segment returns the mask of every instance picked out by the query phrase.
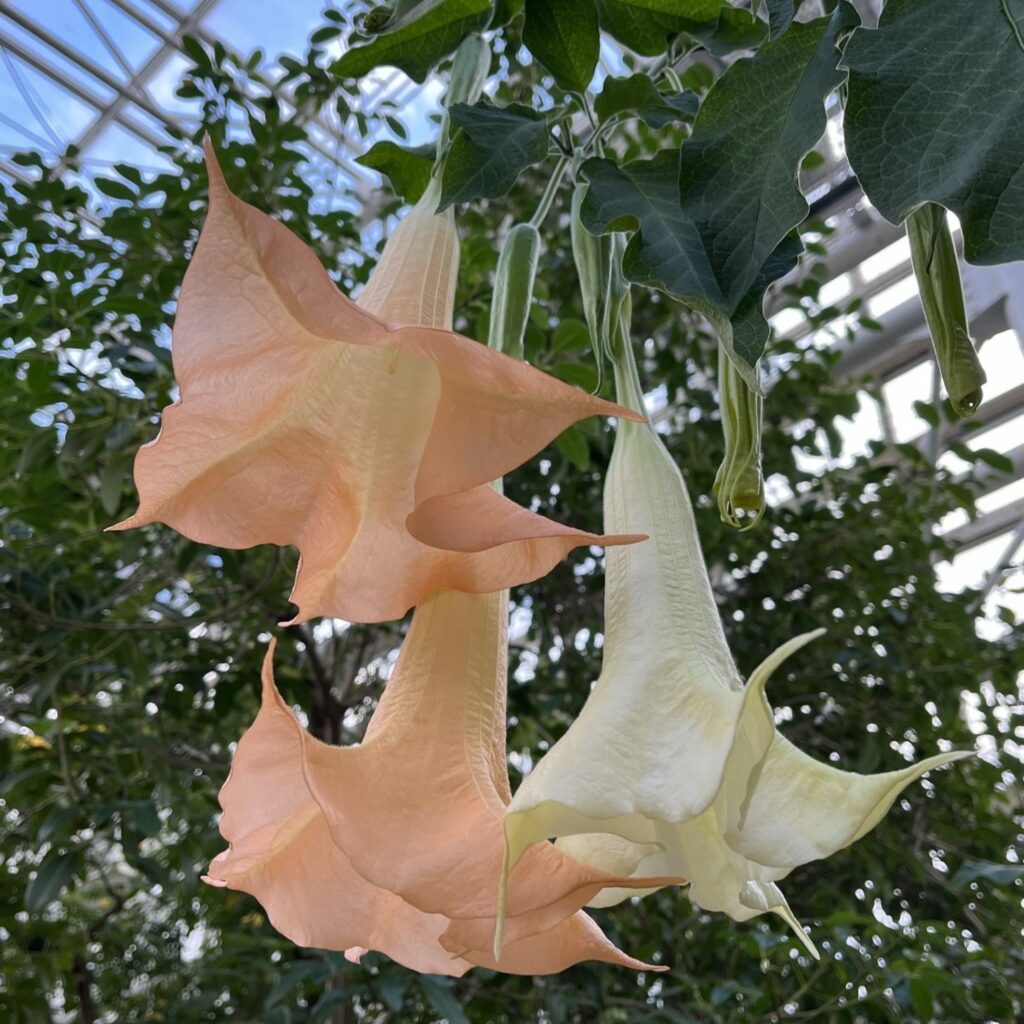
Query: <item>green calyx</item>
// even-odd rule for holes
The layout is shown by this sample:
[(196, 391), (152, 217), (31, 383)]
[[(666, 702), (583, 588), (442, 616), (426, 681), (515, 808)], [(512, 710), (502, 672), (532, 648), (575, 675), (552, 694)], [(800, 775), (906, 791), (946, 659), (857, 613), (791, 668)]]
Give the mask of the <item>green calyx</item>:
[(488, 347), (518, 359), (523, 359), (524, 337), (529, 315), (541, 244), (540, 234), (536, 227), (527, 222), (513, 226), (506, 237), (499, 253), (488, 333)]
[(722, 521), (742, 531), (752, 529), (762, 518), (765, 508), (764, 482), (761, 466), (762, 398), (752, 390), (737, 372), (727, 353), (719, 347), (719, 372), (720, 406), (726, 454), (716, 476), (713, 488)]
[(970, 336), (961, 278), (955, 249), (944, 207), (928, 202), (915, 209), (905, 222), (917, 284), (940, 372), (954, 410), (961, 416), (970, 416), (980, 405), (986, 377)]

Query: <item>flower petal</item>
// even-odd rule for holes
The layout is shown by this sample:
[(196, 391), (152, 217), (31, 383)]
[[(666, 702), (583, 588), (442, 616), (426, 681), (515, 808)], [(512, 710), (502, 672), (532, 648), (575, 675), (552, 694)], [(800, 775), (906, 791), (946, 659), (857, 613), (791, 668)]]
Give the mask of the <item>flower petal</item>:
[(272, 641), (263, 666), (263, 703), (254, 723), (239, 742), (228, 779), (219, 795), (223, 809), (221, 831), (231, 848), (214, 858), (205, 881), (252, 894), (262, 904), (275, 928), (297, 944), (335, 950), (377, 949), (413, 970), (459, 976), (471, 967), (467, 961), (455, 958), (437, 941), (449, 922), (443, 916), (423, 914), (392, 893), (367, 883), (332, 841), (325, 821), (303, 780), (298, 724), (274, 687), (271, 668), (274, 646)]
[[(524, 781), (508, 809), (505, 826), (511, 866), (532, 843), (548, 837), (587, 833), (613, 833), (636, 844), (655, 843), (657, 823), (686, 821), (703, 812), (716, 797), (744, 698), (742, 684), (729, 652), (703, 560), (692, 509), (681, 474), (650, 425), (620, 421), (605, 490), (605, 525), (618, 535), (649, 534), (650, 540), (635, 546), (609, 549), (606, 555), (605, 641), (602, 674), (575, 722)], [(656, 874), (685, 874), (674, 870)]]
[[(381, 720), (359, 747), (330, 747), (302, 733), (305, 778), (336, 839), (360, 874), (427, 913), (441, 913), (461, 923), (456, 941), (467, 948), (487, 950), (491, 948), (497, 914), (497, 888), (504, 852), (502, 816), (509, 797), (505, 756), (506, 595), (476, 596), (445, 590), (418, 607), (392, 677), (372, 721)], [(632, 881), (578, 863), (546, 842), (531, 849), (512, 873), (509, 885), (507, 937), (509, 944), (524, 936), (549, 930), (587, 903), (606, 885), (646, 887), (647, 879)]]
[[(723, 912), (740, 921), (771, 911), (785, 920), (813, 957), (819, 956), (776, 883), (796, 865), (829, 854), (858, 839), (878, 822), (904, 786), (930, 768), (965, 755), (944, 754), (897, 772), (865, 777), (816, 763), (779, 736), (764, 689), (773, 670), (822, 631), (818, 630), (786, 642), (757, 668), (743, 690), (727, 648), (703, 560), (684, 481), (653, 429), (620, 421), (605, 494), (607, 528), (651, 535), (646, 545), (608, 550), (605, 641), (601, 676), (576, 721), (526, 778), (506, 812), (507, 865), (514, 865), (535, 842), (556, 835), (559, 847), (593, 867), (637, 877), (685, 877), (690, 899), (704, 909)], [(611, 905), (629, 893), (606, 887), (589, 905)]]
[(817, 761), (777, 734), (734, 827), (724, 835), (730, 847), (767, 868), (773, 879), (783, 878), (795, 867), (828, 856), (860, 839), (880, 822), (902, 790), (932, 769), (974, 755), (969, 750), (938, 754), (896, 771), (867, 775), (845, 771)]
[(552, 554), (539, 560), (530, 545), (552, 532), (538, 516), (528, 537), (517, 537), (493, 558), (485, 552), (447, 552), (426, 546), (409, 533), (405, 522), (418, 503), (482, 485), (520, 464), (574, 421), (595, 414), (633, 415), (450, 331), (458, 248), (451, 213), (438, 217), (422, 203), (398, 226), (358, 306), (339, 293), (312, 251), (286, 228), (231, 194), (209, 149), (210, 211), (181, 290), (173, 340), (173, 361), (182, 397), (164, 413), (160, 436), (138, 452), (134, 474), (141, 499), (138, 511), (114, 530), (161, 521), (196, 541), (232, 548), (268, 543), (297, 546), (302, 557), (293, 599), (301, 607), (296, 621), (324, 613), (363, 622), (397, 618), (436, 589), (476, 578), (490, 590), (527, 581), (550, 567)]
[[(300, 944), (343, 950), (354, 961), (373, 948), (416, 970), (458, 976), (477, 963), (511, 973), (552, 973), (587, 958), (643, 969), (655, 969), (620, 952), (578, 908), (604, 881), (602, 872), (584, 869), (550, 847), (538, 850), (535, 868), (540, 886), (554, 895), (549, 903), (514, 918), (513, 938), (497, 962), (491, 954), (494, 917), (461, 920), (450, 916), (447, 905), (441, 913), (428, 913), (359, 872), (346, 852), (352, 845), (396, 838), (401, 847), (380, 845), (376, 852), (399, 878), (405, 873), (423, 887), (430, 884), (424, 873), (435, 868), (437, 891), (451, 895), (459, 886), (477, 885), (486, 868), (476, 863), (478, 856), (496, 872), (501, 857), (500, 814), (493, 814), (489, 837), (481, 845), (476, 834), (420, 836), (413, 812), (404, 835), (400, 819), (392, 830), (374, 827), (414, 807), (415, 799), (396, 805), (367, 802), (376, 811), (363, 823), (372, 835), (345, 836), (341, 844), (334, 842), (324, 812), (305, 783), (303, 748), (306, 734), (274, 686), (272, 670), (273, 642), (264, 661), (262, 707), (253, 725), (238, 744), (229, 778), (221, 792), (221, 830), (231, 847), (212, 861), (206, 881), (250, 893), (261, 901), (276, 929)], [(388, 748), (390, 761), (371, 765), (387, 773), (389, 765), (400, 766), (407, 743), (387, 727), (414, 711), (422, 694), (397, 687), (377, 730), (378, 744)], [(488, 756), (474, 757), (466, 745), (458, 753), (472, 762), (481, 792), (489, 792), (492, 770), (505, 770)], [(505, 604), (498, 596), (482, 599), (452, 594), (458, 602)], [(412, 645), (412, 663), (419, 666), (433, 655)], [(497, 742), (484, 731), (476, 748), (478, 753)], [(494, 877), (488, 879), (482, 901), (494, 901)], [(478, 725), (485, 725), (482, 704), (469, 716)], [(445, 857), (432, 849), (434, 839), (448, 844)], [(324, 748), (357, 756), (364, 748)], [(347, 803), (360, 795), (349, 790), (336, 796)], [(468, 798), (456, 785), (451, 800)], [(348, 775), (354, 784), (372, 782)], [(502, 646), (495, 630), (494, 649)]]

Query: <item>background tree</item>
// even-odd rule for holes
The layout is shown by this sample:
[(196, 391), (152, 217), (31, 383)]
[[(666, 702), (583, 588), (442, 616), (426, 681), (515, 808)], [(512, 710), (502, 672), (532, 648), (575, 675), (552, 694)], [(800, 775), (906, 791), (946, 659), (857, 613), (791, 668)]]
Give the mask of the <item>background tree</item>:
[[(902, 753), (985, 739), (984, 756), (911, 789), (872, 836), (827, 862), (800, 870), (789, 888), (795, 912), (812, 926), (825, 958), (815, 965), (772, 920), (743, 925), (698, 911), (673, 889), (597, 914), (611, 936), (633, 954), (673, 966), (659, 977), (585, 965), (548, 979), (512, 978), (477, 969), (460, 981), (418, 977), (376, 955), (355, 966), (336, 954), (295, 948), (276, 934), (253, 899), (202, 885), (198, 878), (220, 846), (216, 798), (235, 741), (255, 715), (263, 643), (285, 613), (294, 556), (285, 550), (220, 551), (195, 544), (160, 526), (118, 535), (101, 532), (133, 505), (129, 464), (173, 394), (168, 342), (176, 292), (206, 208), (195, 135), (166, 150), (177, 171), (154, 176), (120, 164), (92, 196), (29, 153), (16, 159), (33, 181), (3, 187), (0, 360), (3, 386), (0, 600), (3, 610), (2, 858), (0, 1015), (13, 1021), (522, 1022), (997, 1021), (1018, 1020), (1024, 1005), (1020, 735), (1021, 638), (1010, 629), (994, 643), (977, 639), (975, 593), (940, 593), (933, 565), (952, 551), (931, 529), (950, 509), (973, 506), (973, 481), (933, 468), (913, 446), (882, 447), (825, 473), (808, 472), (799, 456), (838, 453), (837, 420), (856, 411), (855, 382), (836, 383), (833, 353), (775, 341), (764, 431), (764, 461), (794, 493), (747, 534), (723, 526), (710, 493), (723, 448), (715, 388), (718, 339), (700, 319), (658, 292), (635, 288), (634, 338), (647, 385), (665, 389), (661, 426), (688, 479), (731, 646), (746, 673), (782, 638), (826, 624), (830, 632), (775, 677), (770, 691), (787, 735), (817, 757), (864, 772), (897, 766)], [(282, 61), (282, 78), (260, 74), (255, 62), (195, 45), (181, 94), (200, 98), (232, 188), (307, 238), (346, 291), (366, 278), (376, 253), (362, 246), (387, 230), (400, 199), (384, 191), (377, 209), (325, 213), (308, 181), (304, 120), (325, 103), (344, 103), (359, 65), (329, 69), (325, 46), (345, 25), (331, 17), (304, 61)], [(601, 559), (584, 551), (514, 596), (517, 627), (510, 665), (510, 756), (514, 780), (573, 720), (599, 670), (602, 620)], [(356, 741), (392, 666), (404, 625), (321, 624), (291, 628), (278, 654), (278, 683), (322, 739)], [(544, 226), (545, 245), (527, 339), (527, 359), (587, 389), (599, 385), (568, 245), (568, 186), (560, 188)], [(511, 497), (585, 529), (600, 530), (601, 488), (611, 439), (606, 425), (593, 422), (571, 431), (506, 482)], [(558, 153), (513, 177), (512, 191), (460, 207), (462, 258), (456, 327), (484, 339), (498, 241), (508, 225), (531, 217)], [(514, 63), (524, 23), (518, 14), (494, 43), (499, 104), (554, 98), (554, 147), (579, 131), (568, 105), (578, 67), (545, 68)], [(634, 117), (647, 96), (631, 96), (609, 133), (617, 158), (644, 157), (687, 133), (686, 122)], [(820, 266), (786, 289), (787, 300), (813, 322), (823, 321)], [(406, 152), (382, 160), (397, 189), (408, 196), (423, 168)], [(492, 6), (462, 0), (423, 11), (462, 9), (465, 32), (484, 24)], [(687, 37), (713, 49), (740, 35), (735, 19)], [(715, 77), (705, 69), (678, 84), (701, 94)], [(286, 115), (280, 82), (298, 89), (300, 113)], [(242, 73), (263, 84), (262, 100), (237, 86)], [(826, 225), (803, 222), (804, 239), (819, 240)], [(640, 53), (665, 52), (669, 29)], [(436, 61), (406, 67), (422, 78)]]

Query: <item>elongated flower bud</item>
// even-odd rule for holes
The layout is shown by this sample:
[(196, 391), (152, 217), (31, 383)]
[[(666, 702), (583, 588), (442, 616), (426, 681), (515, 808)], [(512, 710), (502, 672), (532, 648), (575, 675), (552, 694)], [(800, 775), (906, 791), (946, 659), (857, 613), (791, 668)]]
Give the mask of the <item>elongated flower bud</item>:
[(518, 359), (523, 359), (523, 342), (531, 304), (541, 242), (538, 230), (532, 224), (522, 223), (513, 227), (506, 237), (499, 254), (488, 335), (488, 347)]
[(765, 506), (764, 485), (761, 464), (762, 398), (752, 390), (740, 376), (727, 353), (719, 347), (719, 373), (720, 405), (725, 445), (725, 454), (713, 486), (722, 521), (740, 530), (750, 530), (761, 520)]
[(607, 238), (590, 234), (583, 225), (580, 218), (580, 209), (589, 186), (584, 182), (577, 185), (573, 193), (571, 208), (571, 238), (573, 255), (579, 281), (584, 314), (598, 366), (600, 372), (605, 357), (609, 354), (604, 315), (611, 251)]
[(927, 203), (914, 210), (905, 221), (914, 270), (938, 365), (953, 408), (961, 416), (971, 415), (979, 406), (986, 377), (970, 337), (959, 266), (945, 211), (939, 204)]
[(479, 99), (490, 68), (490, 49), (486, 41), (478, 34), (473, 34), (464, 39), (455, 52), (444, 102), (446, 110), (456, 103), (474, 103)]

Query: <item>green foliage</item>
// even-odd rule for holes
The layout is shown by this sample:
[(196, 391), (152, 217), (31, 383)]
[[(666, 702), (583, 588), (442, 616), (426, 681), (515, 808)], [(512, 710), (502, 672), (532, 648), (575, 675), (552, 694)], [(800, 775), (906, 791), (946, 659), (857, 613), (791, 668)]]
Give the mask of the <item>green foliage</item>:
[(676, 153), (665, 150), (652, 159), (619, 166), (611, 160), (589, 162), (583, 170), (592, 186), (583, 213), (589, 230), (604, 231), (629, 226), (639, 228), (625, 255), (629, 279), (663, 290), (709, 318), (751, 388), (760, 389), (753, 369), (769, 332), (760, 308), (766, 287), (793, 267), (798, 251), (788, 233), (806, 216), (807, 206), (796, 184), (797, 167), (825, 129), (824, 100), (843, 78), (837, 67), (836, 38), (849, 10), (843, 6), (831, 17), (792, 27), (781, 39), (765, 44), (753, 58), (736, 62), (718, 81), (697, 115), (691, 136)]
[(967, 4), (952, 0), (888, 0), (877, 31), (858, 29), (846, 48), (845, 63), (850, 70), (845, 133), (849, 159), (865, 192), (884, 217), (900, 224), (914, 208), (929, 200), (957, 213), (963, 227), (965, 256), (972, 263), (989, 264), (1024, 259), (1024, 138), (1019, 128), (1024, 117), (1024, 12), (1023, 0), (988, 0)]
[[(175, 394), (168, 347), (176, 293), (205, 212), (205, 180), (195, 136), (166, 151), (175, 170), (155, 175), (121, 164), (104, 176), (99, 200), (31, 154), (15, 158), (31, 180), (0, 187), (0, 383), (6, 402), (0, 429), (0, 711), (0, 848), (5, 884), (0, 890), (0, 1018), (18, 1024), (55, 1021), (212, 1021), (524, 1024), (758, 1024), (782, 1018), (833, 1024), (1017, 1021), (1024, 1011), (1019, 673), (1024, 669), (1023, 633), (1009, 608), (998, 613), (1007, 628), (991, 643), (977, 638), (973, 592), (951, 595), (937, 589), (935, 562), (953, 553), (932, 527), (955, 508), (972, 510), (983, 468), (1001, 457), (960, 448), (972, 465), (962, 477), (929, 465), (911, 444), (839, 461), (839, 423), (859, 410), (853, 383), (834, 380), (835, 353), (775, 340), (762, 437), (770, 483), (787, 493), (748, 534), (722, 529), (710, 493), (724, 445), (713, 387), (718, 340), (698, 318), (657, 292), (634, 288), (634, 339), (646, 384), (666, 397), (658, 425), (687, 477), (730, 644), (747, 672), (783, 638), (826, 623), (830, 632), (774, 678), (770, 694), (786, 735), (815, 757), (861, 771), (883, 770), (944, 743), (982, 746), (985, 755), (912, 788), (874, 833), (833, 859), (797, 871), (788, 890), (826, 956), (811, 964), (773, 921), (740, 924), (698, 910), (676, 889), (596, 914), (610, 936), (633, 954), (667, 964), (667, 974), (645, 976), (589, 963), (543, 980), (474, 971), (459, 981), (416, 977), (377, 954), (352, 965), (340, 953), (296, 948), (277, 934), (253, 899), (200, 882), (219, 849), (217, 796), (234, 743), (256, 714), (263, 645), (285, 616), (295, 553), (268, 548), (229, 552), (195, 544), (162, 527), (104, 534), (132, 505), (131, 460)], [(361, 284), (373, 263), (353, 214), (325, 209), (312, 184), (303, 117), (322, 106), (346, 112), (355, 100), (325, 69), (327, 54), (316, 42), (304, 59), (282, 64), (283, 80), (309, 103), (297, 115), (255, 61), (196, 47), (180, 93), (199, 99), (232, 187), (308, 240), (346, 293)], [(511, 650), (509, 710), (513, 779), (568, 727), (600, 670), (603, 574), (599, 557), (581, 550), (548, 577), (512, 594), (524, 631)], [(278, 678), (287, 700), (304, 709), (314, 735), (358, 742), (402, 635), (402, 623), (344, 628), (328, 622), (279, 631)], [(567, 187), (542, 225), (543, 248), (524, 340), (530, 363), (590, 389), (598, 386), (572, 260)], [(601, 530), (601, 491), (612, 437), (607, 423), (585, 422), (505, 481), (511, 499), (584, 529)], [(486, 338), (500, 222), (529, 220), (547, 181), (528, 165), (515, 186), (459, 213), (462, 248), (456, 327)], [(718, 25), (719, 3), (599, 0), (601, 17), (660, 56), (684, 15)], [(624, 107), (600, 127), (634, 168), (682, 130), (676, 122), (655, 130)], [(822, 273), (808, 273), (782, 295), (814, 327), (831, 319), (819, 296)], [(519, 68), (508, 58), (497, 101), (533, 106), (542, 68)], [(678, 194), (679, 150), (670, 149), (648, 166), (670, 168), (654, 183)], [(713, 73), (696, 63), (683, 84), (715, 96)], [(610, 161), (586, 165), (593, 177), (633, 174)], [(638, 174), (639, 205), (661, 201)], [(238, 84), (248, 74), (262, 85), (255, 100)], [(426, 18), (438, 8), (420, 3), (401, 12)], [(353, 113), (356, 135), (380, 127)], [(821, 225), (802, 225), (819, 252)], [(500, 30), (514, 53), (517, 22)]]
[(699, 107), (699, 97), (689, 89), (673, 95), (660, 93), (647, 74), (635, 74), (627, 78), (608, 77), (605, 81), (601, 91), (594, 99), (594, 109), (602, 123), (619, 114), (631, 114), (639, 117), (651, 127), (660, 128), (675, 121), (692, 121)]
[(365, 154), (356, 158), (356, 162), (378, 171), (387, 176), (396, 195), (408, 203), (414, 203), (421, 197), (429, 182), (436, 155), (436, 145), (428, 145), (414, 148), (402, 147), (388, 140), (383, 140), (375, 143)]
[(333, 73), (342, 77), (357, 78), (382, 65), (398, 67), (416, 81), (422, 82), (439, 61), (453, 52), (467, 35), (486, 26), (491, 14), (492, 0), (421, 0), (398, 12), (383, 25), (379, 33), (369, 42), (349, 49), (332, 66)]
[(786, 31), (795, 16), (799, 0), (765, 0), (765, 8), (767, 13), (770, 30), (770, 39), (776, 39)]
[(474, 105), (456, 104), (449, 111), (452, 122), (459, 128), (448, 153), (443, 171), (440, 209), (478, 198), (499, 198), (510, 190), (523, 170), (544, 160), (548, 156), (549, 142), (548, 129), (544, 117), (521, 105), (498, 108), (484, 100)]
[(594, 0), (602, 29), (637, 53), (646, 56), (658, 55), (664, 52), (668, 41), (680, 33), (704, 26), (717, 24), (725, 0)]
[(600, 36), (597, 13), (592, 0), (526, 0), (523, 42), (534, 56), (551, 72), (559, 86), (566, 90), (585, 91), (592, 80), (600, 52)]

